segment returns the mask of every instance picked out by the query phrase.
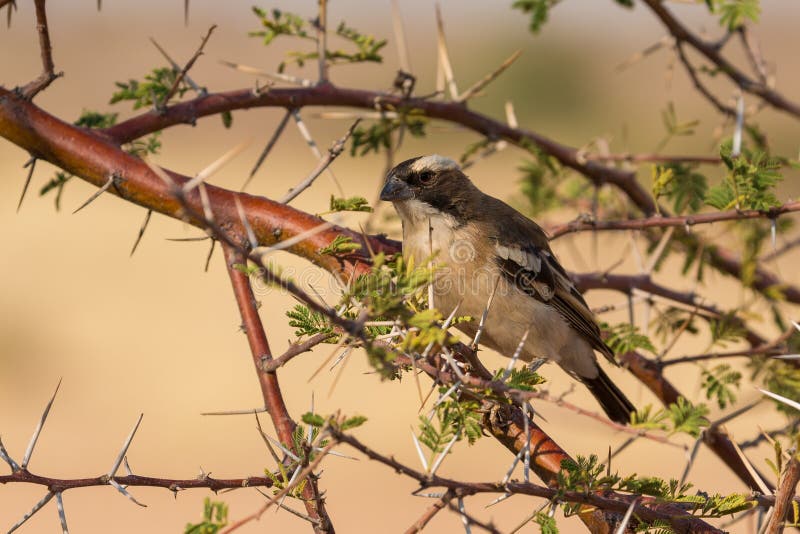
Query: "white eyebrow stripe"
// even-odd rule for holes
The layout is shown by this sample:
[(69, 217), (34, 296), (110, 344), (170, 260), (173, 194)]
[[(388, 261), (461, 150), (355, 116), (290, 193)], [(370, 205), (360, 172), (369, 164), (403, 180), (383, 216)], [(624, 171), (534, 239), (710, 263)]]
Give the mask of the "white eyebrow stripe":
[(447, 170), (456, 170), (460, 168), (454, 160), (437, 154), (424, 156), (414, 161), (410, 168), (412, 172), (419, 172), (425, 170), (436, 172)]

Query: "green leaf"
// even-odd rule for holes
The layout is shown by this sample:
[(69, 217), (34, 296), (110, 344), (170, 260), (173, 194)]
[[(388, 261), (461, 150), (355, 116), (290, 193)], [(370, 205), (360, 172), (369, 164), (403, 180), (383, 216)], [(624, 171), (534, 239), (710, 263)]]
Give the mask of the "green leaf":
[(307, 412), (302, 415), (302, 421), (307, 424), (318, 428), (325, 425), (326, 419), (322, 416), (311, 412)]
[(228, 506), (225, 502), (213, 501), (207, 497), (204, 502), (203, 518), (201, 522), (196, 524), (188, 523), (184, 530), (184, 534), (216, 534), (228, 524)]
[[(132, 79), (127, 82), (115, 82), (118, 90), (112, 94), (110, 104), (127, 101), (132, 102), (134, 110), (144, 107), (162, 105), (169, 91), (177, 79), (178, 73), (174, 68), (155, 68), (150, 73), (146, 74), (143, 81)], [(177, 87), (175, 94), (179, 98), (191, 88), (183, 79)]]
[(356, 251), (360, 249), (361, 245), (354, 242), (350, 236), (341, 234), (336, 236), (332, 242), (328, 245), (319, 249), (317, 253), (324, 255), (336, 255), (341, 254), (345, 255)]
[(232, 112), (228, 110), (221, 112), (221, 119), (225, 128), (228, 129), (232, 126), (233, 119), (232, 114)]
[(669, 163), (665, 165), (654, 167), (654, 173), (653, 193), (657, 200), (661, 195), (673, 201), (673, 210), (677, 213), (689, 212), (696, 213), (702, 207), (708, 187), (706, 176), (693, 171), (696, 167), (680, 163)]
[(511, 7), (530, 15), (530, 21), (529, 28), (532, 33), (537, 33), (548, 20), (549, 12), (550, 8), (556, 4), (559, 0), (515, 0)]
[(747, 19), (753, 22), (758, 22), (761, 13), (760, 0), (716, 0), (713, 4), (713, 12), (720, 14), (720, 24), (725, 27), (731, 32), (741, 27)]
[(65, 184), (73, 177), (72, 175), (61, 171), (57, 171), (54, 177), (43, 186), (42, 186), (38, 195), (43, 196), (54, 190), (56, 191), (55, 204), (56, 210), (60, 210), (60, 204), (61, 198)]
[(649, 338), (649, 337), (639, 332), (639, 328), (627, 323), (622, 323), (612, 326), (603, 323), (600, 328), (608, 331), (608, 337), (605, 342), (614, 352), (619, 355), (638, 349), (644, 349), (655, 353), (655, 348)]
[(709, 400), (715, 399), (720, 409), (726, 408), (729, 404), (733, 404), (736, 400), (736, 396), (731, 387), (739, 388), (742, 376), (740, 372), (734, 370), (727, 364), (720, 364), (710, 370), (703, 370), (702, 374), (703, 380), (702, 387), (706, 392), (706, 398)]
[(709, 422), (706, 416), (708, 413), (708, 409), (704, 404), (694, 405), (684, 397), (679, 397), (676, 403), (668, 405), (668, 413), (673, 426), (670, 434), (681, 433), (685, 433), (697, 438), (703, 428), (708, 426)]
[(359, 196), (356, 196), (348, 198), (338, 198), (332, 195), (330, 196), (330, 212), (350, 211), (359, 212), (372, 212), (373, 208), (369, 206), (369, 201), (363, 197)]
[(538, 525), (541, 534), (560, 534), (554, 517), (550, 517), (550, 515), (543, 511), (539, 511), (534, 518), (534, 523)]
[(79, 118), (73, 123), (77, 126), (93, 129), (98, 128), (107, 128), (117, 123), (118, 113), (103, 113), (90, 110), (83, 110)]
[(361, 426), (367, 421), (367, 417), (363, 416), (353, 416), (344, 420), (340, 426), (340, 430), (344, 431)]
[[(296, 337), (310, 336), (320, 333), (325, 333), (334, 334), (333, 326), (328, 322), (327, 318), (320, 313), (311, 310), (307, 307), (298, 303), (292, 310), (285, 311), (290, 320), (289, 323), (290, 327), (296, 328), (295, 333)], [(332, 335), (325, 341), (328, 343), (338, 343), (338, 336)]]

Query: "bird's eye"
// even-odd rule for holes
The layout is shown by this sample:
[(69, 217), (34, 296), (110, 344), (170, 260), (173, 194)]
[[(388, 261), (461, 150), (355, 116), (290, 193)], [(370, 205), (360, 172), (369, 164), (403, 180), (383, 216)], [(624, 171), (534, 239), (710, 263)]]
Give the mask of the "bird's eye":
[(433, 181), (434, 175), (432, 172), (428, 171), (424, 171), (419, 174), (419, 179), (420, 183), (424, 184), (428, 184)]

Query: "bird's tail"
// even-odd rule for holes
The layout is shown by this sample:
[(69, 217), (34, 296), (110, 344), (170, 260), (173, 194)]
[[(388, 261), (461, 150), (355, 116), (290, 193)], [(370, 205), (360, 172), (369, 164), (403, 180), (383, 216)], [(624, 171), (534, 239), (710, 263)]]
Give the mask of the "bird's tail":
[(591, 379), (580, 376), (580, 379), (588, 388), (592, 394), (597, 400), (610, 419), (621, 424), (630, 424), (630, 414), (636, 411), (635, 407), (627, 398), (616, 386), (598, 365), (598, 376)]

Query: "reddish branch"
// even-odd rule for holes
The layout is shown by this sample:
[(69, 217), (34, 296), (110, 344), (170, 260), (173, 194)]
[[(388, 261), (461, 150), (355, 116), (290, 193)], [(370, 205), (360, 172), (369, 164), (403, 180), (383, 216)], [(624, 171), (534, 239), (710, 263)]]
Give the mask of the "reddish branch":
[[(765, 534), (776, 534), (782, 532), (785, 521), (792, 501), (796, 492), (798, 481), (800, 481), (800, 464), (796, 451), (793, 450), (791, 459), (784, 468), (782, 475), (780, 484), (775, 494), (775, 501), (772, 514), (766, 529)], [(794, 522), (800, 520), (800, 517), (795, 517)]]
[(691, 32), (679, 21), (672, 14), (661, 0), (644, 0), (644, 2), (662, 22), (678, 44), (687, 43), (717, 67), (720, 73), (728, 78), (744, 91), (758, 96), (777, 109), (784, 111), (800, 119), (800, 105), (789, 100), (763, 82), (756, 81), (748, 76), (740, 69), (721, 55), (718, 46), (703, 40)]
[(64, 73), (54, 73), (54, 63), (52, 57), (52, 49), (50, 41), (48, 24), (45, 6), (45, 0), (35, 0), (36, 26), (39, 39), (42, 64), (43, 71), (38, 77), (21, 88), (21, 93), (26, 98), (30, 100), (49, 85), (54, 80)]
[(791, 202), (766, 210), (736, 210), (679, 216), (653, 216), (648, 218), (611, 221), (594, 221), (576, 220), (550, 229), (551, 238), (554, 239), (570, 233), (586, 231), (641, 230), (652, 228), (679, 227), (686, 227), (717, 222), (764, 218), (774, 220), (781, 215), (800, 211), (800, 201)]
[[(525, 482), (513, 481), (504, 484), (493, 482), (464, 482), (420, 472), (390, 457), (384, 456), (348, 434), (332, 429), (331, 434), (336, 441), (347, 444), (364, 454), (369, 458), (391, 468), (395, 471), (418, 481), (421, 488), (439, 487), (454, 491), (456, 497), (463, 497), (483, 493), (510, 493), (534, 496), (552, 500), (560, 500), (577, 503), (616, 513), (620, 519), (624, 515), (634, 498), (640, 499), (634, 509), (635, 516), (640, 520), (650, 523), (657, 521), (666, 521), (678, 532), (705, 533), (720, 533), (723, 532), (700, 519), (691, 516), (683, 509), (671, 504), (657, 503), (654, 498), (623, 495), (605, 491), (587, 492), (566, 491)], [(598, 530), (590, 526), (591, 532), (610, 532), (610, 530)]]
[[(658, 363), (647, 358), (635, 352), (630, 352), (619, 357), (623, 364), (666, 406), (677, 403), (679, 397), (683, 396), (664, 375)], [(712, 426), (704, 430), (702, 437), (705, 444), (751, 489), (755, 491), (760, 491), (760, 485), (753, 477), (737, 452), (729, 437), (717, 426)]]
[(108, 485), (110, 480), (114, 481), (123, 486), (140, 486), (165, 488), (175, 492), (185, 489), (206, 488), (216, 492), (225, 489), (232, 489), (250, 487), (271, 487), (273, 483), (272, 479), (265, 477), (252, 477), (236, 479), (218, 479), (205, 475), (191, 479), (171, 479), (148, 477), (135, 475), (121, 476), (116, 476), (110, 479), (106, 476), (101, 476), (92, 478), (66, 479), (51, 478), (33, 474), (26, 470), (18, 470), (8, 475), (0, 475), (0, 484), (13, 483), (28, 483), (46, 486), (50, 492), (55, 493), (77, 488)]
[[(258, 307), (248, 276), (239, 267), (245, 266), (247, 261), (245, 256), (224, 243), (225, 259), (245, 332), (248, 340), (266, 407), (281, 442), (291, 451), (294, 447), (293, 434), (296, 424), (290, 416), (282, 395), (276, 373), (263, 371), (262, 364), (270, 360), (272, 356), (261, 320), (258, 314)], [(320, 496), (315, 475), (309, 474), (303, 490), (304, 503), (309, 516), (316, 521), (312, 524), (316, 533), (333, 533), (334, 529), (324, 506), (324, 499)]]

